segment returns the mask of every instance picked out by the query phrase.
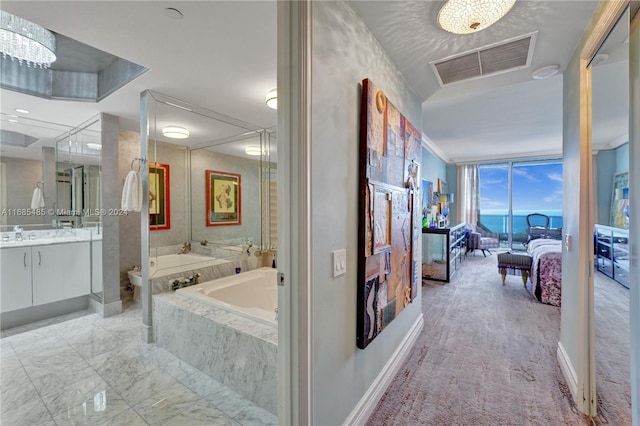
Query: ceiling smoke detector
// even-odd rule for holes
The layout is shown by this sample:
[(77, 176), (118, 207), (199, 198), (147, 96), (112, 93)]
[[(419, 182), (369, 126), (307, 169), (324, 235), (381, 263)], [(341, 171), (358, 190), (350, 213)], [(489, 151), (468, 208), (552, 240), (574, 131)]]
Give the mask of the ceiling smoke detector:
[(538, 80), (545, 79), (557, 74), (560, 70), (560, 66), (556, 64), (550, 65), (542, 67), (536, 70), (532, 74), (532, 78)]

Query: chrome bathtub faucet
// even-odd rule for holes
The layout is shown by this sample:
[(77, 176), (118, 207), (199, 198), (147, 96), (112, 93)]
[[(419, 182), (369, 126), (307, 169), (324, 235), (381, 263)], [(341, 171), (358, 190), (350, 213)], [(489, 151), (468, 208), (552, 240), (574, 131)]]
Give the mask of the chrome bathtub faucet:
[(190, 253), (191, 249), (191, 244), (190, 242), (186, 242), (183, 244), (182, 245), (178, 254), (186, 254)]

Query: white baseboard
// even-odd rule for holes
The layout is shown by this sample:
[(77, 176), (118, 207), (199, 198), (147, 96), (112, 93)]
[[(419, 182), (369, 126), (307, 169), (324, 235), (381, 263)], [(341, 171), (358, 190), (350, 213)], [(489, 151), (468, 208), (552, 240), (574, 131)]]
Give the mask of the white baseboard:
[(557, 356), (559, 363), (567, 384), (575, 402), (577, 403), (578, 390), (577, 377), (575, 370), (568, 355), (565, 350), (562, 342), (558, 342)]
[(403, 340), (384, 367), (345, 421), (343, 425), (364, 425), (405, 360), (408, 356), (418, 337), (424, 325), (423, 315), (421, 314), (417, 319)]

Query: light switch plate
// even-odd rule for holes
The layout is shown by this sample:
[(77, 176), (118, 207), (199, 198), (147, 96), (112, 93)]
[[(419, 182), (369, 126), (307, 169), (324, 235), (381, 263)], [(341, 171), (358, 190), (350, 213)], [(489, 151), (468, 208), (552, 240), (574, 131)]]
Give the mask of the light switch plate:
[(332, 251), (333, 269), (333, 277), (337, 277), (346, 273), (346, 249), (340, 249), (342, 250)]

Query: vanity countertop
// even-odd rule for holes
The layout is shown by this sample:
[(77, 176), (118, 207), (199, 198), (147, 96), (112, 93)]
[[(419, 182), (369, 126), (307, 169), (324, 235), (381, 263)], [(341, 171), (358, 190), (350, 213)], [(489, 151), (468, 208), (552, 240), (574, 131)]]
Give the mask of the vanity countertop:
[[(59, 244), (78, 242), (84, 242), (102, 240), (102, 235), (87, 229), (54, 229), (56, 230), (36, 231), (23, 231), (23, 238), (20, 242), (15, 239), (15, 232), (11, 231), (1, 233), (2, 236), (9, 235), (10, 241), (5, 241), (0, 237), (0, 248), (10, 248), (36, 246)], [(36, 238), (30, 239), (32, 234)]]

